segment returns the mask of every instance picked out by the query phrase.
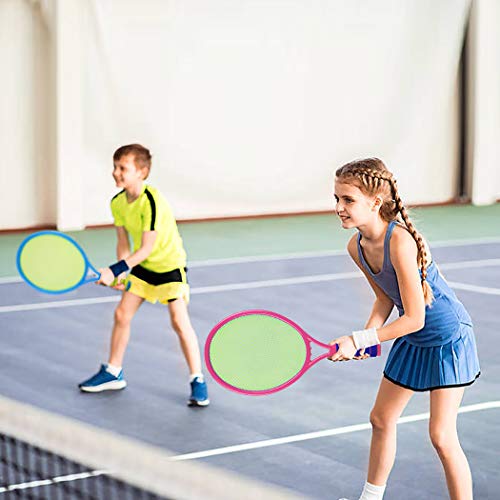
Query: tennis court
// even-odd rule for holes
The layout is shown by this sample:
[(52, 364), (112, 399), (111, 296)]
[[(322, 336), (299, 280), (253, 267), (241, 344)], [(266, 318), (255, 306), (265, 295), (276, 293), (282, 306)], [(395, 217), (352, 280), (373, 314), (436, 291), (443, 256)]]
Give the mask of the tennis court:
[[(500, 488), (496, 451), (500, 444), (500, 364), (496, 353), (500, 291), (500, 38), (495, 20), (500, 19), (500, 2), (488, 0), (265, 0), (2, 0), (0, 8), (0, 55), (5, 67), (0, 82), (0, 180), (0, 498), (77, 499), (274, 500), (299, 498), (365, 500), (472, 499), (467, 459), (473, 474), (474, 500), (498, 500)], [(237, 377), (244, 370), (246, 388), (270, 391), (292, 382), (286, 389), (263, 396), (237, 394), (216, 383), (198, 352), (220, 320), (247, 310), (275, 311), (269, 317), (287, 317), (320, 343), (339, 339), (339, 359), (354, 346), (378, 349), (378, 341), (413, 332), (389, 357), (392, 341), (382, 342), (382, 356), (337, 364), (322, 359), (295, 381), (294, 376), (308, 352), (303, 343), (275, 370), (285, 335), (265, 350), (266, 364), (254, 378), (249, 355), (243, 363), (228, 355), (224, 341), (218, 352)], [(482, 376), (465, 393), (458, 416), (458, 442), (454, 426), (457, 390), (434, 391), (429, 437), (429, 393), (415, 393), (397, 424), (397, 457), (388, 479), (394, 442), (393, 416), (408, 393), (388, 383), (373, 416), (375, 451), (370, 459), (371, 413), (386, 361), (389, 381), (416, 389), (462, 386), (478, 373), (476, 340)], [(345, 250), (354, 228), (359, 229), (358, 264), (385, 291), (374, 304), (372, 290)], [(250, 341), (254, 351), (280, 329), (263, 328)], [(397, 221), (404, 222), (414, 241), (399, 227), (391, 257), (387, 244)], [(403, 317), (381, 327), (392, 300)], [(422, 233), (447, 283), (427, 259)], [(130, 291), (114, 316), (121, 294), (113, 286), (114, 279)], [(35, 236), (17, 253), (21, 243), (40, 230), (47, 235)], [(467, 321), (471, 313), (476, 341)], [(82, 282), (95, 279), (108, 287)]]
[[(337, 364), (322, 361), (291, 387), (270, 396), (249, 397), (227, 391), (209, 379), (211, 406), (207, 409), (189, 409), (184, 403), (189, 390), (176, 336), (170, 328), (165, 308), (144, 304), (132, 323), (132, 336), (124, 366), (129, 388), (118, 393), (82, 394), (77, 389), (78, 382), (105, 360), (113, 312), (119, 293), (89, 284), (61, 297), (50, 297), (30, 289), (15, 276), (13, 256), (23, 234), (1, 236), (0, 322), (2, 340), (0, 382), (2, 395), (172, 452), (172, 461), (201, 463), (284, 488), (310, 498), (356, 498), (364, 481), (370, 439), (369, 412), (375, 397), (389, 345), (384, 344), (381, 359)], [(189, 256), (189, 277), (192, 289), (191, 317), (202, 344), (216, 321), (243, 309), (269, 309), (290, 317), (316, 338), (324, 342), (360, 326), (368, 315), (373, 295), (343, 249), (348, 234), (340, 229), (334, 216), (324, 215), (253, 220), (181, 224), (180, 228)], [(500, 409), (500, 371), (495, 350), (500, 271), (500, 235), (498, 228), (499, 206), (485, 207), (456, 206), (420, 209), (415, 213), (418, 226), (430, 242), (434, 258), (474, 320), (482, 371), (480, 379), (466, 391), (459, 420), (459, 433), (473, 473), (475, 499), (495, 498), (499, 484), (494, 459), (498, 434), (496, 430)], [(415, 394), (398, 426), (398, 454), (385, 497), (389, 499), (446, 499), (447, 493), (441, 466), (427, 435), (428, 394)], [(113, 231), (105, 229), (73, 233), (95, 263), (107, 262), (113, 254)]]

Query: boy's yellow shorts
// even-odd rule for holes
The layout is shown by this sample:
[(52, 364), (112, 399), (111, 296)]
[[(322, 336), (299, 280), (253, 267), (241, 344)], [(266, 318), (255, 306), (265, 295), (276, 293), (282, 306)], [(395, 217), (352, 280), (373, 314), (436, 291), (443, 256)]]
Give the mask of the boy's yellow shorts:
[(185, 269), (177, 269), (181, 277), (182, 281), (174, 281), (155, 285), (148, 282), (133, 274), (134, 270), (128, 277), (125, 284), (127, 291), (152, 303), (158, 302), (162, 304), (166, 304), (182, 297), (188, 305), (190, 297), (190, 288), (188, 283)]

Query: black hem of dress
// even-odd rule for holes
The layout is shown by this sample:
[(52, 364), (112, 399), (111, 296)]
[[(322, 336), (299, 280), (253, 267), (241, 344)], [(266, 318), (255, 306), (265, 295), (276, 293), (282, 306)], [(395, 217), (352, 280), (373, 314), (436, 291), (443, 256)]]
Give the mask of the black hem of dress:
[(466, 383), (442, 386), (437, 386), (421, 389), (414, 388), (400, 382), (396, 381), (390, 377), (384, 372), (384, 377), (391, 382), (406, 389), (418, 392), (423, 392), (435, 390), (440, 389), (450, 388), (463, 387), (468, 386), (474, 383), (480, 375), (482, 373), (479, 371), (472, 381)]

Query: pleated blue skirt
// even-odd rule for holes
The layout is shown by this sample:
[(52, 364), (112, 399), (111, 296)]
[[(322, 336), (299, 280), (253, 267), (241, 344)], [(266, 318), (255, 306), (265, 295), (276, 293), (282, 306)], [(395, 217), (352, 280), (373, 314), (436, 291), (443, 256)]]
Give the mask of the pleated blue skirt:
[(480, 369), (475, 339), (472, 326), (461, 322), (459, 330), (450, 342), (443, 345), (428, 347), (414, 344), (402, 337), (396, 339), (389, 354), (384, 371), (384, 376), (392, 382), (406, 388), (416, 391), (424, 391), (449, 387), (465, 386), (473, 383), (480, 374)]

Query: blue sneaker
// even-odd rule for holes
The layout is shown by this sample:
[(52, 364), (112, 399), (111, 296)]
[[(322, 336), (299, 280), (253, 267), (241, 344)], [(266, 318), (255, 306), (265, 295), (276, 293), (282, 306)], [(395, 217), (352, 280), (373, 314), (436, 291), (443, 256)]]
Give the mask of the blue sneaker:
[(207, 386), (201, 377), (197, 377), (190, 383), (191, 387), (191, 394), (190, 398), (188, 402), (188, 406), (198, 406), (203, 407), (208, 406), (210, 402), (208, 397)]
[(107, 371), (106, 365), (102, 364), (98, 373), (97, 373), (87, 380), (79, 384), (80, 390), (86, 392), (100, 392), (108, 390), (117, 390), (125, 388), (127, 384), (123, 377), (123, 371), (121, 371), (117, 377)]

